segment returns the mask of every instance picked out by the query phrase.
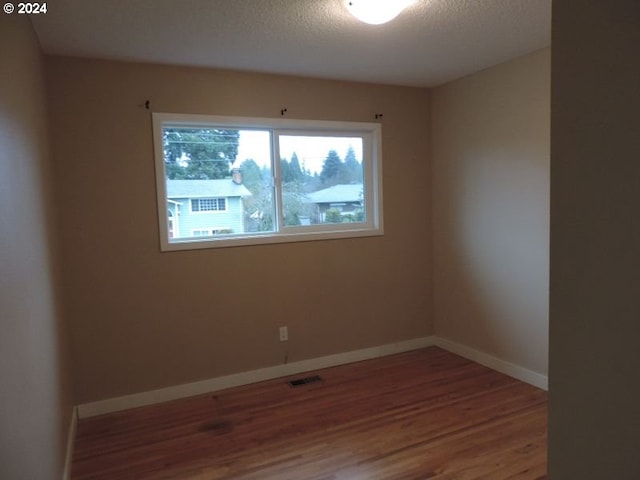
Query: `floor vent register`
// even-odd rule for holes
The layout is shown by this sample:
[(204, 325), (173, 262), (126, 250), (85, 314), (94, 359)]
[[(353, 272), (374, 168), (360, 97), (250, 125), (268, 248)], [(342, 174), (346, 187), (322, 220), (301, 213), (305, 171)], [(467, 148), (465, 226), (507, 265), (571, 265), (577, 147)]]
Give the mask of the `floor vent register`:
[(298, 387), (308, 385), (310, 384), (322, 382), (323, 380), (320, 376), (314, 375), (316, 376), (312, 376), (301, 378), (296, 379), (288, 381), (287, 384), (291, 387)]

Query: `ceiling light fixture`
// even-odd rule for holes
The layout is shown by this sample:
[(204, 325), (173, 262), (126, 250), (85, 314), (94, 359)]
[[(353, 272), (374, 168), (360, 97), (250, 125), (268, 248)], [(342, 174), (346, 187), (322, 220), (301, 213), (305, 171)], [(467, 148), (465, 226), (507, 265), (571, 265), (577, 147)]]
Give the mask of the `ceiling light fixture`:
[(416, 0), (345, 0), (346, 7), (352, 15), (362, 22), (374, 25), (382, 24), (390, 21), (400, 14), (404, 9)]

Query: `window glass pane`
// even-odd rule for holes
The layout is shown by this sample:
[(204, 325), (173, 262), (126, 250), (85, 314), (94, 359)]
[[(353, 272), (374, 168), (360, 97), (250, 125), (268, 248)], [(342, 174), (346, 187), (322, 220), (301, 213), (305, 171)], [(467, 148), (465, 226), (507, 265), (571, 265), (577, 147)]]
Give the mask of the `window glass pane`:
[(363, 142), (362, 137), (286, 135), (279, 135), (279, 144), (282, 191), (282, 200), (283, 222), (285, 226), (297, 226), (361, 222), (365, 221), (363, 170)]
[(164, 125), (162, 134), (165, 172), (169, 241), (206, 236), (229, 236), (254, 232), (273, 231), (273, 215), (274, 207), (270, 156), (270, 132), (210, 127), (191, 127)]
[(271, 164), (271, 132), (262, 130), (241, 130), (237, 164), (240, 170), (243, 184), (249, 191), (251, 195), (245, 198), (244, 205), (245, 224), (247, 233), (274, 232), (275, 210), (273, 176)]

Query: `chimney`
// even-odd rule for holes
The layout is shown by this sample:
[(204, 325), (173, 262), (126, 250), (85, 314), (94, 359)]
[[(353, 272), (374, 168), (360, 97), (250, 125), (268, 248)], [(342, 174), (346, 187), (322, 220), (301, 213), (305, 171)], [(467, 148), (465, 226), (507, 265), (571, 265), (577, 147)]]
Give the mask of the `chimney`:
[(235, 184), (240, 185), (242, 184), (242, 174), (240, 168), (233, 168), (232, 173), (232, 180)]

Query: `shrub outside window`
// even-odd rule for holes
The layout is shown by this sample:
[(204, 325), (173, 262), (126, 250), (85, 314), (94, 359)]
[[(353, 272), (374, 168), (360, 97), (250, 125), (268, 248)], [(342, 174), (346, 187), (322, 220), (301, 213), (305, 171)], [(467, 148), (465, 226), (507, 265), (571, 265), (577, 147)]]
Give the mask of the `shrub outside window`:
[(381, 127), (378, 123), (295, 120), (153, 113), (153, 124), (161, 249), (165, 251), (382, 235)]

